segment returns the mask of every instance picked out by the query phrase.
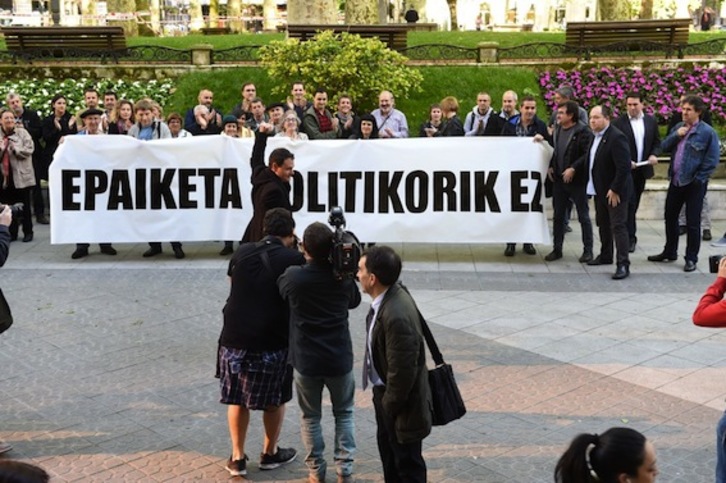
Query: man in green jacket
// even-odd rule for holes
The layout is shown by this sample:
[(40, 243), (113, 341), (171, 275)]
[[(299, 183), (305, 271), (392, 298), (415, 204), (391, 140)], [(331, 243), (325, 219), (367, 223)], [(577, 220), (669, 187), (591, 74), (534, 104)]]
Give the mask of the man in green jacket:
[(401, 259), (389, 246), (373, 246), (360, 258), (358, 274), (361, 289), (373, 299), (366, 321), (367, 331), (363, 378), (364, 390), (370, 381), (373, 385), (373, 400), (377, 424), (377, 441), (386, 483), (403, 482), (426, 482), (426, 465), (421, 453), (423, 439), (430, 433), (432, 424), (432, 402), (427, 373), (425, 345), (416, 304), (408, 292), (397, 282), (401, 271)]

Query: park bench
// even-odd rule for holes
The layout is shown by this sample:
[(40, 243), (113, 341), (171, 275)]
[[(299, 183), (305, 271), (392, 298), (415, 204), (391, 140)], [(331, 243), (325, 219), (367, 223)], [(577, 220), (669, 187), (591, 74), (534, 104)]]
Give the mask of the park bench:
[(404, 24), (408, 27), (409, 31), (438, 31), (439, 27), (438, 23), (428, 22), (417, 22), (415, 23), (410, 23)]
[(341, 24), (333, 25), (326, 24), (310, 25), (290, 24), (287, 26), (288, 38), (295, 38), (300, 40), (301, 42), (310, 40), (320, 31), (324, 31), (331, 30), (335, 33), (347, 32), (353, 34), (357, 34), (364, 38), (377, 38), (388, 46), (391, 50), (401, 50), (407, 48), (407, 35), (409, 28), (406, 24), (390, 24), (356, 25)]
[(15, 59), (19, 57), (29, 61), (36, 58), (89, 57), (100, 57), (102, 60), (111, 57), (118, 61), (118, 57), (125, 52), (127, 48), (125, 34), (123, 28), (119, 26), (98, 26), (94, 27), (3, 27), (0, 31), (4, 35), (7, 49)]
[(589, 59), (589, 52), (593, 49), (606, 49), (608, 45), (617, 46), (625, 50), (652, 50), (653, 46), (664, 49), (668, 58), (675, 52), (679, 52), (680, 48), (688, 43), (689, 31), (692, 19), (678, 19), (615, 21), (591, 22), (571, 22), (567, 24), (565, 45), (585, 54), (586, 59)]
[(199, 30), (205, 35), (223, 35), (231, 33), (231, 27), (204, 27)]

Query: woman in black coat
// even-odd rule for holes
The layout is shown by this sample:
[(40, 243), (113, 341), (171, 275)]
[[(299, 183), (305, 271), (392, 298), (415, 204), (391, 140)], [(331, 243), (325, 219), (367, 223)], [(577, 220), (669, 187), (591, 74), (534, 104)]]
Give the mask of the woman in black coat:
[(76, 134), (76, 119), (67, 110), (66, 98), (61, 94), (57, 94), (52, 98), (51, 103), (52, 113), (43, 119), (41, 127), (41, 132), (45, 145), (42, 156), (41, 173), (37, 174), (39, 179), (48, 179), (48, 168), (51, 162), (62, 137), (71, 134)]

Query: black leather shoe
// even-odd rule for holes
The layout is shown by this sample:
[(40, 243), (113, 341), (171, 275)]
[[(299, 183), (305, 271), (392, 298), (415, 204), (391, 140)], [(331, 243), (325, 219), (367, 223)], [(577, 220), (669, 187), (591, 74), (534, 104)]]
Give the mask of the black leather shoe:
[(679, 235), (683, 235), (687, 233), (687, 227), (685, 226), (679, 226)]
[(565, 233), (570, 233), (572, 232), (572, 228), (571, 228), (568, 223), (565, 227)]
[(514, 256), (515, 252), (515, 244), (508, 243), (506, 246), (504, 253), (505, 256), (510, 257)]
[(85, 257), (89, 255), (88, 249), (84, 248), (78, 248), (72, 253), (71, 258), (74, 259), (79, 259)]
[(634, 253), (635, 251), (637, 242), (635, 240), (631, 240), (629, 246), (629, 253)]
[(554, 261), (562, 258), (563, 256), (562, 252), (558, 250), (554, 250), (544, 257), (546, 261)]
[(181, 247), (177, 246), (176, 246), (172, 248), (176, 259), (181, 259), (185, 258), (185, 254)]
[(161, 248), (151, 247), (141, 255), (146, 258), (155, 256), (162, 253), (162, 249)]
[(111, 246), (104, 246), (99, 249), (102, 254), (114, 256), (117, 255), (117, 251)]
[(711, 241), (712, 239), (712, 234), (710, 229), (704, 229), (702, 233), (702, 239), (705, 241)]
[(534, 255), (536, 254), (536, 250), (533, 244), (529, 243), (525, 243), (523, 247), (523, 250), (526, 254), (530, 255)]
[(626, 278), (630, 275), (629, 268), (629, 266), (625, 265), (618, 265), (616, 271), (612, 276), (612, 279), (616, 280), (620, 280)]
[(692, 272), (696, 270), (696, 262), (695, 262), (688, 260), (687, 260), (684, 267), (684, 272)]
[(36, 218), (36, 222), (39, 224), (47, 225), (50, 224), (50, 221), (47, 215), (43, 214), (44, 215), (37, 215)]
[(584, 250), (583, 253), (578, 260), (581, 263), (586, 263), (590, 262), (593, 258), (593, 254), (592, 251), (588, 250)]
[(587, 265), (592, 266), (605, 265), (609, 265), (613, 263), (613, 261), (611, 260), (603, 260), (599, 254), (598, 256), (588, 262), (587, 261)]
[(23, 240), (21, 241), (26, 242), (31, 242), (33, 239), (33, 232), (29, 232), (31, 233), (24, 234)]
[(661, 253), (657, 255), (649, 256), (647, 257), (648, 261), (659, 262), (661, 262), (668, 261), (668, 262), (677, 260), (677, 256), (670, 256), (668, 255), (664, 252)]

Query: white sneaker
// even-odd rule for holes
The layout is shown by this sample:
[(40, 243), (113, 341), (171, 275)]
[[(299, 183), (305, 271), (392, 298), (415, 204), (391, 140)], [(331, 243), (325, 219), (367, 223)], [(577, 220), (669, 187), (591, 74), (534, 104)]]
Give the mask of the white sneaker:
[(719, 239), (712, 242), (711, 241), (711, 246), (718, 247), (726, 247), (726, 236), (724, 236)]

